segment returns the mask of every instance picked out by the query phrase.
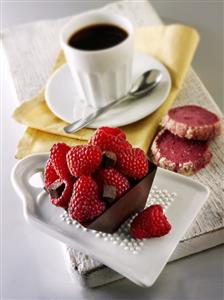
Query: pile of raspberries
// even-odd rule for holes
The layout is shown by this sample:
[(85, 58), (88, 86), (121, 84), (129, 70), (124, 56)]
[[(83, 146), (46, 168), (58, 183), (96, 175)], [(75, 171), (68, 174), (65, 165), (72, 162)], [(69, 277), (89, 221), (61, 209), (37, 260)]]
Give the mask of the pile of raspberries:
[[(118, 128), (101, 127), (97, 129), (86, 145), (80, 145), (71, 147), (63, 143), (54, 144), (50, 150), (49, 158), (46, 164), (44, 174), (45, 188), (49, 194), (52, 204), (64, 208), (69, 214), (71, 218), (83, 224), (91, 221), (102, 214), (112, 203), (120, 198), (136, 183), (148, 174), (148, 160), (143, 151), (139, 148), (133, 148), (131, 144), (127, 141), (124, 132)], [(140, 213), (133, 222), (131, 230), (131, 235), (136, 238), (140, 238), (165, 235), (171, 227), (163, 213), (162, 208), (158, 205), (154, 205)], [(150, 229), (145, 228), (146, 220), (146, 215), (152, 216), (148, 218)], [(151, 224), (155, 221), (154, 228)]]

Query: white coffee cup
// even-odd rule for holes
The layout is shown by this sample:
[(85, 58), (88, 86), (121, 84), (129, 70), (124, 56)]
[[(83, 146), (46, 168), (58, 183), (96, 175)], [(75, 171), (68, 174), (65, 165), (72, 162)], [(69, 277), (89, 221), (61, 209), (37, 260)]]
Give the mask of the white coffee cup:
[[(60, 42), (73, 77), (75, 86), (82, 100), (84, 100), (86, 104), (95, 107), (102, 107), (119, 98), (127, 93), (131, 84), (131, 78), (133, 54), (134, 50), (133, 41), (133, 27), (130, 21), (123, 17), (106, 12), (97, 11), (82, 14), (73, 18), (70, 22), (63, 27), (60, 33)], [(71, 47), (68, 42), (70, 37), (76, 32), (85, 27), (98, 24), (111, 24), (119, 27), (125, 30), (128, 34), (127, 38), (120, 43), (110, 48), (99, 50), (82, 50)]]

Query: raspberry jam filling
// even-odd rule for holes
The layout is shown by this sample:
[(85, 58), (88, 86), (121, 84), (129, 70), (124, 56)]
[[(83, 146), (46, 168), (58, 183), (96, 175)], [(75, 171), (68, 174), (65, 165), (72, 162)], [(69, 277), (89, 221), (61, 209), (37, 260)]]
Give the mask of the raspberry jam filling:
[(201, 107), (193, 105), (187, 105), (189, 106), (180, 107), (172, 109), (168, 113), (171, 118), (178, 122), (186, 124), (192, 127), (195, 126), (211, 125), (215, 123), (219, 120), (217, 116), (216, 115)]
[(204, 141), (189, 140), (184, 138), (181, 138), (172, 134), (167, 130), (164, 131), (164, 132), (159, 138), (157, 143), (161, 153), (162, 157), (166, 157), (168, 159), (177, 163), (184, 163), (190, 161), (194, 162), (202, 158), (208, 147), (207, 143)]

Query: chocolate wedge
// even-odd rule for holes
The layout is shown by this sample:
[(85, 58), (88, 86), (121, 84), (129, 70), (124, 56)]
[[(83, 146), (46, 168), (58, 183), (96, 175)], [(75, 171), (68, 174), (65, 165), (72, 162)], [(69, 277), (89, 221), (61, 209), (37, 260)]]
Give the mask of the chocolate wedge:
[(153, 163), (149, 162), (149, 171), (147, 175), (140, 181), (133, 186), (124, 196), (120, 198), (112, 204), (112, 206), (107, 209), (104, 213), (92, 222), (85, 227), (107, 233), (114, 233), (127, 218), (131, 215), (140, 211), (144, 209), (156, 172), (157, 168)]

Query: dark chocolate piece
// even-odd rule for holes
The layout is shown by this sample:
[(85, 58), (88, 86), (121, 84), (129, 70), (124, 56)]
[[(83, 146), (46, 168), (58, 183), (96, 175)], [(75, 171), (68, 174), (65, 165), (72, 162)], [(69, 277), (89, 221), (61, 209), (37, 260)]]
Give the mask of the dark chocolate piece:
[(107, 168), (115, 166), (117, 159), (116, 154), (113, 152), (109, 151), (105, 151), (103, 154), (102, 162), (102, 166), (105, 168)]
[(116, 201), (101, 215), (87, 226), (88, 228), (108, 233), (114, 233), (125, 220), (131, 215), (140, 211), (144, 209), (156, 172), (157, 168), (153, 163), (149, 162), (149, 171), (147, 175), (132, 188), (123, 196)]
[(102, 195), (105, 202), (111, 203), (115, 200), (116, 196), (116, 187), (111, 185), (104, 185), (103, 188), (103, 195)]
[(56, 199), (60, 198), (65, 188), (65, 183), (61, 181), (57, 181), (53, 183), (48, 187), (48, 189), (47, 190), (51, 197)]

